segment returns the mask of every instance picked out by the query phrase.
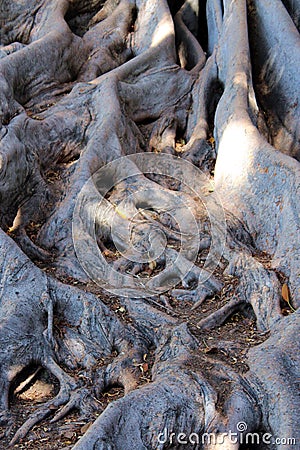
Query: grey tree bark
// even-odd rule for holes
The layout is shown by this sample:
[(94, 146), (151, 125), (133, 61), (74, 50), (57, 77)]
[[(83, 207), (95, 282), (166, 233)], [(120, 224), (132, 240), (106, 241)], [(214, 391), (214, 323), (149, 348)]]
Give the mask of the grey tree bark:
[[(270, 433), (273, 439), (258, 448), (295, 448), (299, 442), (299, 352), (298, 345), (300, 293), (299, 204), (299, 81), (300, 49), (299, 26), (300, 6), (297, 0), (187, 0), (178, 2), (163, 0), (45, 0), (17, 2), (2, 0), (0, 7), (0, 253), (1, 257), (0, 332), (0, 422), (4, 448), (22, 441), (33, 427), (44, 420), (61, 421), (73, 409), (79, 410), (82, 418), (88, 422), (97, 410), (100, 415), (72, 449), (119, 449), (210, 448), (237, 449), (249, 433)], [(17, 430), (10, 410), (11, 386), (19, 375), (40, 365), (59, 381), (58, 395), (40, 405)], [(226, 325), (235, 314), (255, 323), (261, 339), (253, 345), (227, 338)], [(124, 395), (101, 410), (98, 399), (113, 386), (123, 386)], [(209, 434), (219, 441), (219, 447), (201, 439)], [(213, 345), (202, 347), (208, 336), (212, 337)], [(235, 354), (245, 365), (232, 363)], [(237, 442), (229, 438), (231, 432), (237, 432)]]

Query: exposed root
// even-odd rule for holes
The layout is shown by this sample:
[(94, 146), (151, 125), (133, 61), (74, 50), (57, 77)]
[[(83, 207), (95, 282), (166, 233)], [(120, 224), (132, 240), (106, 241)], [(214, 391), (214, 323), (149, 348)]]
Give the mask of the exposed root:
[[(48, 416), (58, 422), (74, 408), (89, 422), (103, 393), (114, 385), (124, 387), (124, 396), (108, 406), (74, 448), (113, 450), (180, 448), (179, 433), (225, 437), (225, 448), (237, 449), (227, 438), (241, 420), (247, 424), (247, 432), (270, 431), (274, 437), (296, 437), (300, 408), (295, 385), (298, 373), (299, 237), (299, 132), (296, 125), (300, 104), (295, 87), (299, 84), (299, 37), (297, 33), (297, 9), (291, 0), (210, 0), (206, 2), (162, 0), (25, 1), (20, 2), (2, 1), (0, 12), (0, 70), (0, 226), (15, 238), (15, 242), (0, 229), (0, 425), (6, 427), (2, 436), (6, 446), (13, 428), (9, 399), (10, 388), (24, 368), (43, 367), (60, 382), (58, 395), (37, 408), (11, 439), (11, 445), (24, 438), (30, 429)], [(249, 351), (247, 364), (239, 374), (225, 363), (226, 356), (239, 342), (216, 344), (222, 355), (201, 351), (209, 330), (219, 327), (235, 312), (248, 314), (252, 311), (266, 340)], [(235, 277), (235, 291), (221, 307), (203, 319), (196, 310), (207, 298), (226, 293), (226, 275)], [(197, 317), (197, 341), (182, 321), (178, 299), (192, 302), (191, 318)], [(65, 285), (48, 276), (49, 270), (79, 287)], [(268, 264), (259, 262), (257, 250), (270, 254)], [(47, 270), (43, 272), (28, 259), (36, 260)], [(280, 311), (284, 300), (295, 307), (287, 309)], [(197, 440), (183, 445), (203, 447)], [(29, 240), (31, 223), (36, 234)]]

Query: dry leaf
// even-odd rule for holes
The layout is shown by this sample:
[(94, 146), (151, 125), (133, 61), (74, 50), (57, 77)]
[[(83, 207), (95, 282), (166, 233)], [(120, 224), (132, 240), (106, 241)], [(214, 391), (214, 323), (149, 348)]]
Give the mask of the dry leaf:
[(81, 430), (81, 434), (87, 433), (86, 432), (90, 427), (92, 423), (93, 422), (90, 422), (82, 426), (80, 432)]
[(157, 264), (156, 261), (152, 261), (149, 263), (149, 267), (152, 271), (156, 268)]
[(69, 432), (69, 431), (63, 434), (63, 436), (67, 439), (72, 439), (74, 435), (74, 434), (73, 432)]
[(284, 300), (288, 303), (290, 302), (289, 294), (289, 290), (287, 285), (285, 282), (282, 287), (282, 296)]
[(146, 363), (145, 362), (142, 366), (142, 368), (143, 372), (147, 372), (149, 368), (148, 364)]

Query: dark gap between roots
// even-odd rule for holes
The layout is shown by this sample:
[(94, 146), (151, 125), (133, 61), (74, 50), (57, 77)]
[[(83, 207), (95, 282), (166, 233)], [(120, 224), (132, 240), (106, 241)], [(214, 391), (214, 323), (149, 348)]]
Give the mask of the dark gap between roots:
[(207, 22), (206, 9), (206, 5), (207, 1), (205, 0), (203, 1), (199, 1), (199, 6), (198, 27), (198, 35), (197, 37), (200, 44), (204, 52), (207, 52), (208, 48), (208, 31)]
[(217, 106), (224, 92), (224, 87), (220, 81), (216, 79), (215, 78), (210, 85), (209, 92), (210, 90), (210, 95), (208, 101), (208, 119), (209, 135), (213, 137), (214, 129), (214, 120)]
[(90, 2), (80, 2), (74, 6), (70, 5), (70, 7), (67, 12), (64, 18), (72, 32), (77, 35), (81, 37), (88, 31), (88, 26), (90, 22), (93, 17), (100, 9), (105, 3), (103, 0), (100, 0), (95, 4), (90, 5)]
[(32, 363), (20, 371), (13, 380), (10, 387), (9, 396), (11, 403), (16, 403), (22, 401), (33, 403), (40, 403), (54, 397), (59, 392), (59, 381), (48, 371), (44, 368), (34, 363)]

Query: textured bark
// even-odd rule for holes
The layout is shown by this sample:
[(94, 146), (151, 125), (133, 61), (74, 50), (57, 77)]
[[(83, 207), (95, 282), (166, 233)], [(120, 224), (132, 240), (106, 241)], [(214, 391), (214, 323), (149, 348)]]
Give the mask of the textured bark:
[[(239, 448), (226, 437), (222, 447), (169, 441), (170, 433), (203, 436), (209, 432), (218, 437), (237, 430), (237, 423), (246, 422), (248, 432), (269, 432), (275, 437), (297, 439), (300, 405), (297, 386), (300, 289), (299, 206), (299, 82), (300, 48), (298, 2), (290, 0), (188, 0), (179, 2), (163, 0), (60, 0), (12, 2), (5, 0), (0, 4), (0, 288), (0, 423), (4, 438), (14, 445), (47, 416), (58, 422), (75, 407), (87, 421), (99, 407), (97, 400), (114, 385), (123, 386), (124, 396), (109, 404), (73, 448), (88, 449)], [(10, 407), (10, 389), (18, 374), (35, 366), (46, 368), (60, 383), (59, 393), (36, 410), (15, 433)], [(264, 342), (247, 349), (247, 370), (233, 369), (228, 356), (238, 343), (223, 341), (217, 344), (227, 356), (203, 351), (201, 344), (208, 331), (221, 330), (237, 311), (255, 320), (257, 329), (264, 334)], [(224, 303), (199, 319), (197, 336), (173, 305), (187, 304), (192, 314), (225, 289), (227, 279), (234, 279), (237, 284)], [(147, 354), (153, 357), (148, 384), (140, 380)], [(296, 448), (290, 445), (272, 443), (263, 448)]]

